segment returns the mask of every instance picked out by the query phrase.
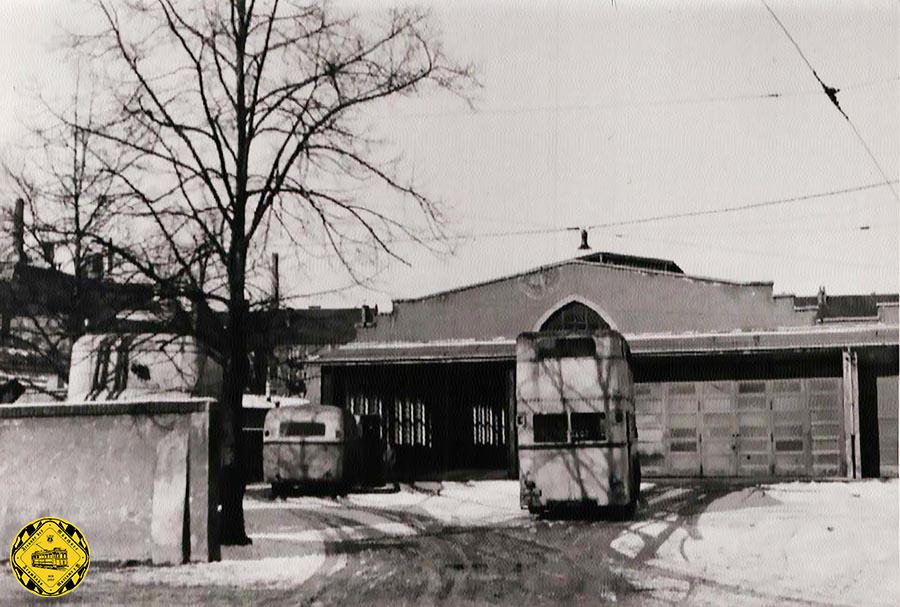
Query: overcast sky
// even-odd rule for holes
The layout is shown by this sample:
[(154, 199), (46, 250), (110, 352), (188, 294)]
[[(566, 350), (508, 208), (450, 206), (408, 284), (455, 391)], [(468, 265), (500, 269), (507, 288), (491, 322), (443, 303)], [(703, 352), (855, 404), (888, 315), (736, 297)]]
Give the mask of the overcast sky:
[[(761, 2), (658, 3), (612, 2), (441, 2), (433, 6), (448, 54), (477, 63), (480, 83), (474, 112), (458, 100), (434, 96), (399, 104), (371, 119), (404, 155), (405, 166), (428, 191), (448, 204), (452, 232), (461, 236), (454, 256), (444, 257), (408, 252), (409, 266), (393, 265), (377, 275), (375, 291), (352, 290), (294, 301), (302, 305), (379, 304), (515, 272), (577, 254), (576, 232), (502, 236), (497, 233), (622, 222), (665, 214), (715, 210), (879, 184), (884, 180), (850, 125), (827, 98), (804, 61)], [(673, 259), (688, 273), (734, 280), (772, 280), (776, 291), (813, 295), (820, 284), (833, 294), (898, 291), (898, 201), (887, 186), (743, 211), (603, 228), (590, 232), (592, 248)], [(890, 180), (900, 175), (900, 8), (897, 1), (810, 4), (773, 0), (769, 3), (825, 83), (840, 90), (838, 101)], [(71, 68), (52, 51), (61, 25), (81, 24), (79, 5), (60, 1), (4, 0), (0, 36), (0, 141), (5, 147), (21, 138), (20, 121), (28, 119), (36, 92), (52, 92), (71, 85)], [(320, 265), (291, 260), (281, 286), (294, 295), (341, 285), (345, 278), (331, 278)]]

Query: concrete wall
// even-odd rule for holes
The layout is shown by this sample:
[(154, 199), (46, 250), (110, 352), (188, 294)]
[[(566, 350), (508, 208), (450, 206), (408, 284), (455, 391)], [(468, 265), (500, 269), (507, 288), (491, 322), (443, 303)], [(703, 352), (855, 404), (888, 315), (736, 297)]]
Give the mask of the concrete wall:
[(154, 401), (16, 405), (0, 407), (0, 476), (4, 484), (0, 496), (0, 538), (13, 538), (23, 525), (41, 516), (58, 516), (74, 523), (86, 536), (94, 561), (151, 561), (158, 564), (218, 560), (218, 470), (216, 444), (210, 429), (215, 422), (213, 400)]

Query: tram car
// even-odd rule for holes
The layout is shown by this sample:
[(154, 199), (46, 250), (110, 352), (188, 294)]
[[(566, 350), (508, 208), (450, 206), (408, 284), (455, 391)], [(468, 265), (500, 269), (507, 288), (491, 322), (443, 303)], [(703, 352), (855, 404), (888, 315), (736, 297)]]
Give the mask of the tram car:
[(517, 339), (517, 427), (521, 506), (533, 513), (541, 513), (556, 507), (588, 506), (601, 507), (620, 516), (631, 516), (636, 508), (640, 489), (640, 470), (637, 449), (633, 380), (628, 344), (622, 335), (613, 330), (524, 333)]
[(273, 496), (280, 496), (295, 488), (308, 491), (340, 493), (356, 481), (355, 473), (359, 468), (359, 434), (354, 416), (340, 407), (325, 405), (303, 405), (274, 408), (266, 414), (263, 431), (263, 472), (265, 482), (271, 483)]
[(37, 550), (31, 554), (32, 566), (36, 568), (53, 569), (64, 569), (68, 567), (68, 553), (66, 549), (58, 547), (51, 550)]

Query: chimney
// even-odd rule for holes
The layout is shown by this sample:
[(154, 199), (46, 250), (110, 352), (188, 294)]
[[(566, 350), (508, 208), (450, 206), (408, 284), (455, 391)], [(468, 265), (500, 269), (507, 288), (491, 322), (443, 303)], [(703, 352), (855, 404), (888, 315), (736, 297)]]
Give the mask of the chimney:
[(588, 242), (588, 232), (585, 228), (580, 230), (581, 238), (581, 243), (577, 250), (590, 250), (591, 248)]
[(280, 287), (279, 264), (279, 253), (273, 253), (271, 257), (272, 288), (272, 300), (273, 308), (276, 308), (280, 307)]
[(102, 253), (91, 253), (84, 256), (82, 264), (82, 272), (84, 277), (89, 279), (102, 280), (104, 267), (104, 257)]
[(817, 296), (817, 308), (815, 320), (816, 323), (823, 323), (828, 313), (828, 298), (824, 286), (820, 286)]
[(16, 198), (13, 219), (13, 231), (14, 247), (15, 263), (27, 263), (27, 258), (24, 249), (24, 200), (20, 198)]
[(374, 327), (377, 321), (376, 319), (378, 312), (377, 306), (372, 307), (367, 305), (363, 305), (360, 310), (361, 313), (360, 318), (361, 322), (355, 326), (363, 328)]
[(49, 264), (53, 268), (55, 268), (55, 243), (51, 242), (41, 242), (42, 256), (45, 262)]

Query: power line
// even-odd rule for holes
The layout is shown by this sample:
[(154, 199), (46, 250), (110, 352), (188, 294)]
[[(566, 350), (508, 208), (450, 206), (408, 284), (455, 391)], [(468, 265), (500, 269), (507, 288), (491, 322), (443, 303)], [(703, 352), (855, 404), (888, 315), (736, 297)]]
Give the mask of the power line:
[[(879, 182), (803, 195), (706, 210), (663, 214), (625, 220), (592, 224), (587, 226), (550, 227), (516, 230), (496, 231), (449, 235), (443, 237), (401, 238), (384, 240), (390, 244), (421, 242), (432, 242), (441, 240), (456, 241), (472, 239), (480, 239), (557, 234), (585, 229), (590, 231), (607, 228), (643, 224), (677, 219), (716, 215), (747, 211), (756, 209), (802, 202), (881, 188), (899, 181), (895, 179), (887, 182)], [(282, 243), (277, 245), (270, 245), (270, 248), (279, 248), (291, 249), (297, 246), (291, 243)]]
[(900, 195), (888, 179), (886, 173), (856, 126), (851, 120), (847, 113), (841, 107), (837, 95), (840, 89), (826, 85), (808, 59), (799, 45), (775, 13), (764, 0), (760, 0), (763, 5), (796, 49), (800, 56), (822, 88), (824, 92), (831, 102), (845, 119), (851, 127), (856, 137), (860, 142), (864, 148), (867, 154), (874, 164), (896, 199), (900, 203)]
[(785, 251), (767, 251), (755, 249), (749, 249), (698, 242), (659, 238), (651, 238), (636, 236), (629, 236), (630, 240), (678, 246), (703, 250), (715, 250), (732, 253), (762, 257), (797, 260), (816, 263), (825, 263), (838, 266), (870, 269), (874, 267), (883, 268), (891, 268), (895, 266), (889, 262), (880, 263), (864, 262), (855, 262), (842, 258), (823, 257), (792, 253)]
[[(584, 112), (604, 109), (691, 105), (737, 101), (772, 100), (793, 97), (820, 95), (822, 90), (776, 91), (727, 95), (715, 95), (691, 97), (677, 97), (665, 99), (655, 99), (575, 104), (522, 106), (516, 107), (500, 107), (484, 109), (403, 113), (390, 113), (390, 119), (419, 118), (471, 117), (498, 115), (510, 115), (557, 112)], [(841, 91), (864, 89), (900, 81), (900, 75), (888, 78), (872, 79), (842, 86)]]
[[(455, 240), (480, 239), (557, 234), (585, 229), (591, 231), (605, 228), (643, 224), (662, 221), (747, 211), (762, 208), (789, 204), (881, 188), (886, 186), (886, 182), (878, 182), (798, 196), (705, 210), (663, 214), (625, 220), (592, 224), (587, 226), (552, 227), (517, 230), (482, 232), (444, 236), (443, 240)], [(395, 239), (391, 243), (406, 242), (415, 242), (411, 239)], [(441, 240), (438, 238), (422, 238), (423, 241)], [(887, 183), (896, 183), (900, 180), (891, 180)]]
[(629, 220), (593, 224), (585, 228), (589, 230), (611, 227), (640, 224), (665, 220), (738, 212), (805, 201), (820, 198), (864, 191), (878, 188), (898, 182), (897, 179), (884, 182), (880, 182), (847, 188), (792, 197), (708, 210), (665, 214)]

